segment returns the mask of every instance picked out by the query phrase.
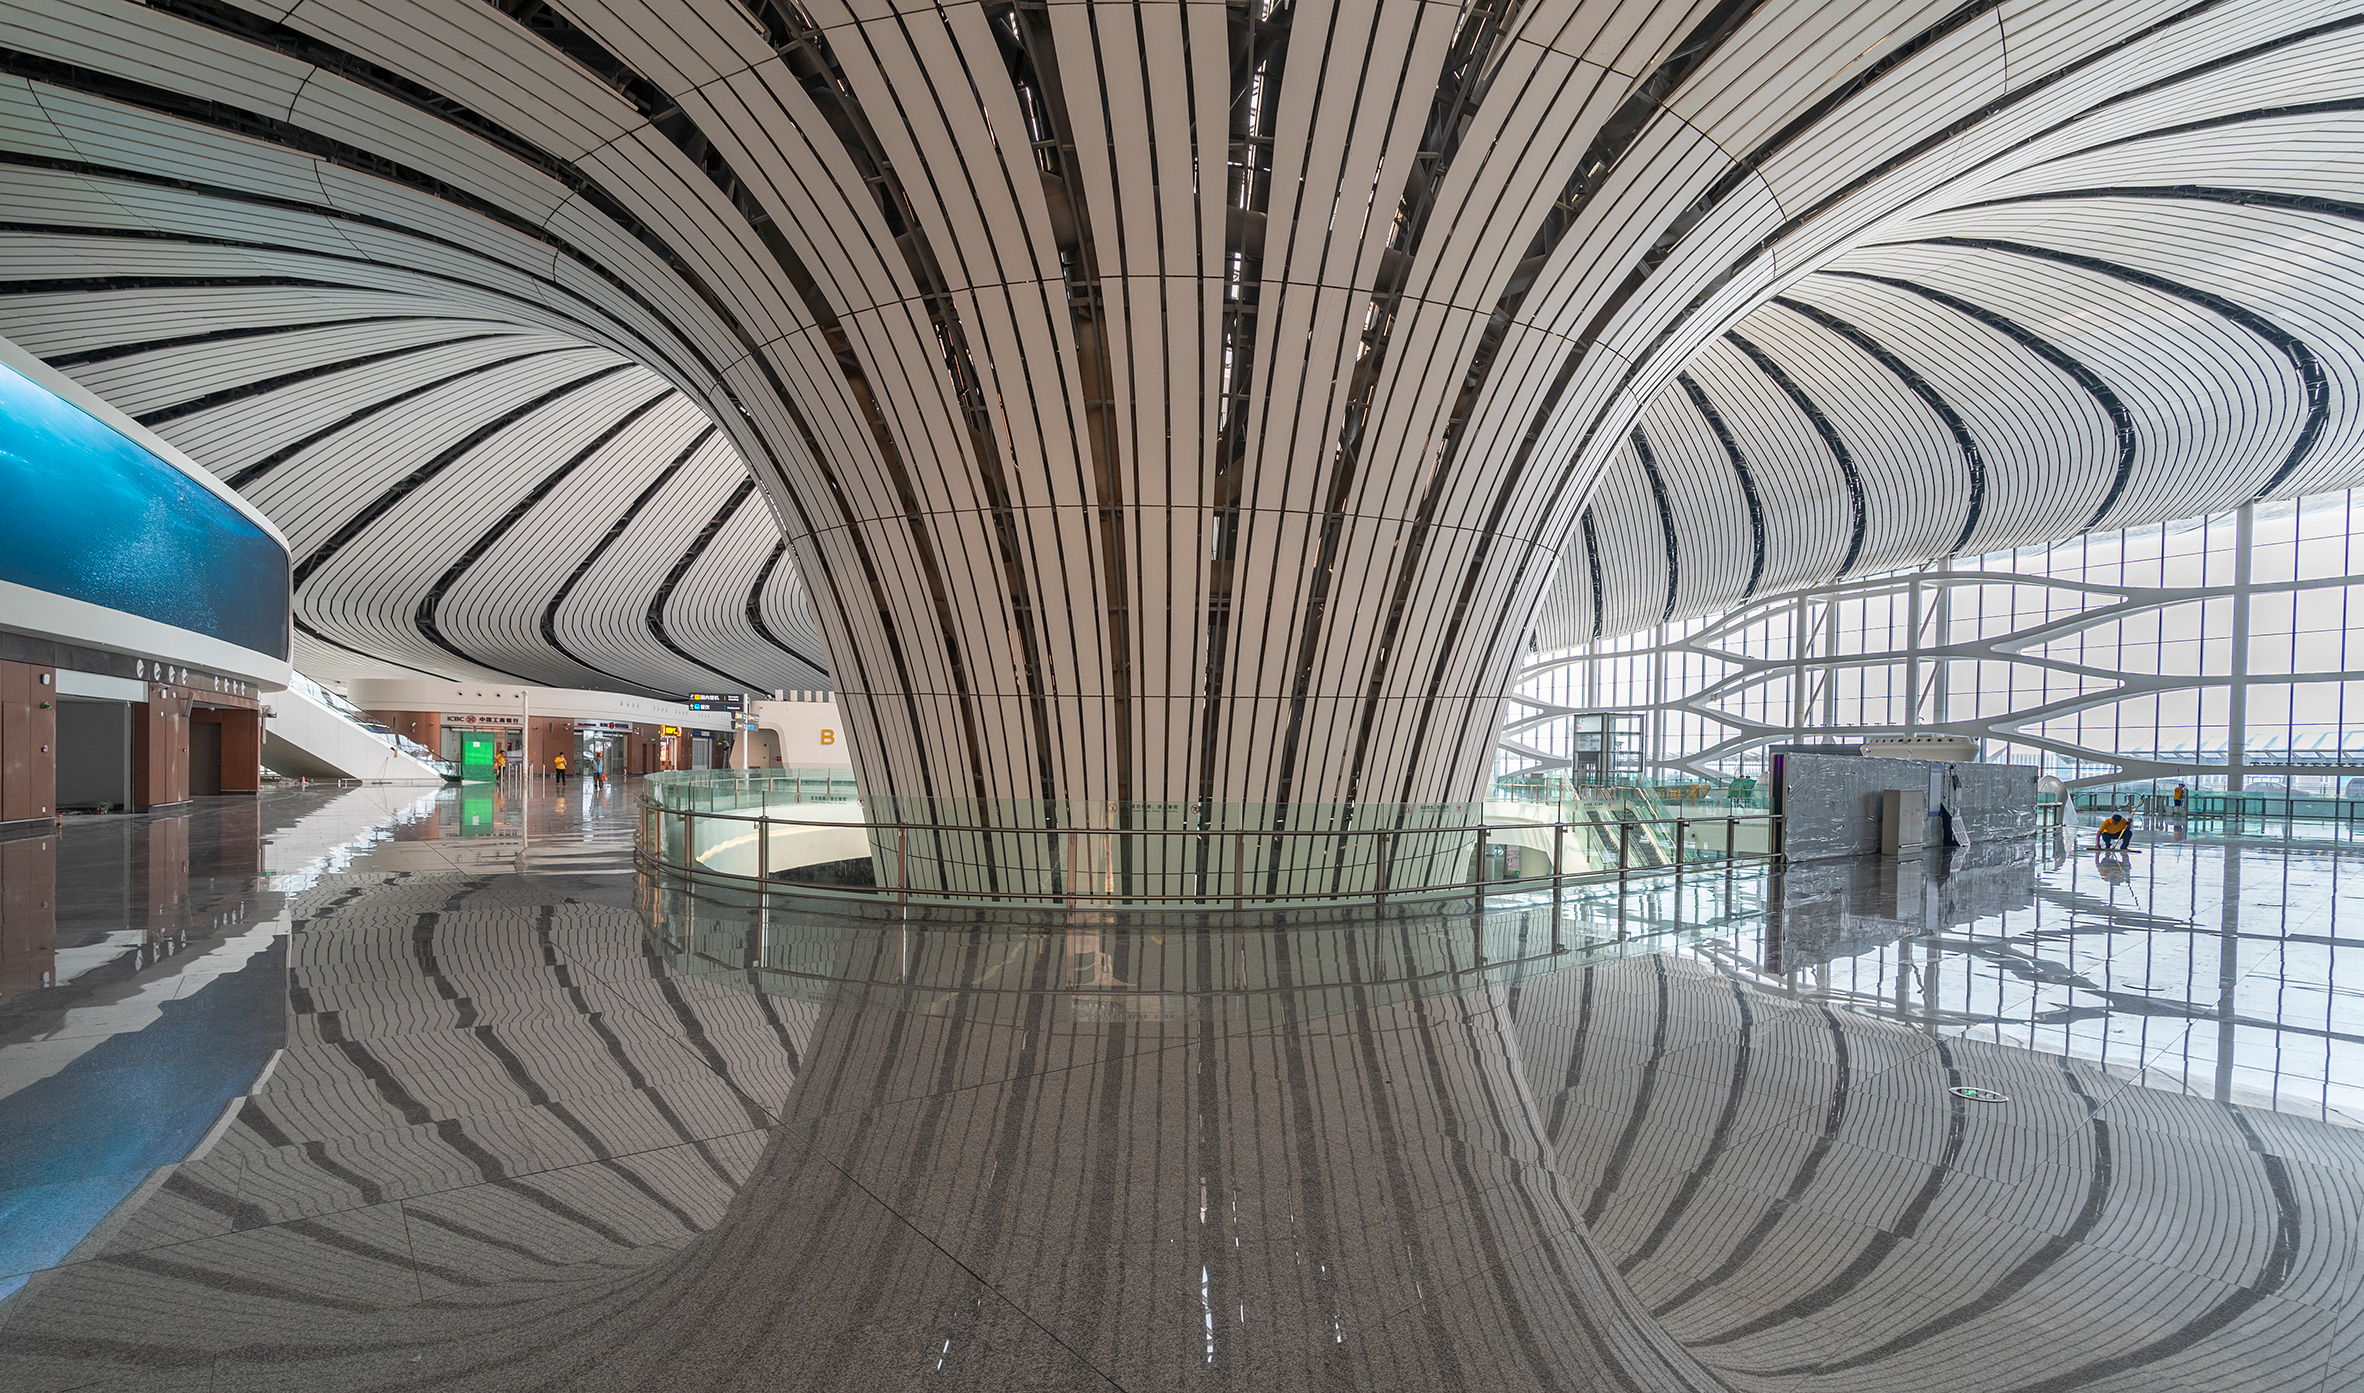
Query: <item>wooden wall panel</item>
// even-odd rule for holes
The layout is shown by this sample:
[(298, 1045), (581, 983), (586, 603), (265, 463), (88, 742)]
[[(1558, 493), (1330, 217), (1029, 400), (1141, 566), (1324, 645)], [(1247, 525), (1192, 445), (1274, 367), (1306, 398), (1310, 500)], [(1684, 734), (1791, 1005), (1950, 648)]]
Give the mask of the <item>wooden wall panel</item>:
[(136, 704), (133, 719), (133, 803), (136, 810), (184, 804), (190, 797), (189, 766), (189, 729), (192, 698), (186, 689), (150, 683), (148, 701)]
[(17, 662), (0, 662), (0, 822), (34, 821), (54, 816), (56, 767), (55, 669)]

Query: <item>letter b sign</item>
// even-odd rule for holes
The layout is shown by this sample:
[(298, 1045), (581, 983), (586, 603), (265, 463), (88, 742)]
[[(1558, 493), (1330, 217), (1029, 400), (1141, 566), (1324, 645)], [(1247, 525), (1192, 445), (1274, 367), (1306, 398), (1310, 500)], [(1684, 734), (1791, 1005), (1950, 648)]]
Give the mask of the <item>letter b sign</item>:
[(819, 742), (823, 745), (831, 745), (835, 743), (835, 733), (833, 729), (824, 728), (820, 731)]

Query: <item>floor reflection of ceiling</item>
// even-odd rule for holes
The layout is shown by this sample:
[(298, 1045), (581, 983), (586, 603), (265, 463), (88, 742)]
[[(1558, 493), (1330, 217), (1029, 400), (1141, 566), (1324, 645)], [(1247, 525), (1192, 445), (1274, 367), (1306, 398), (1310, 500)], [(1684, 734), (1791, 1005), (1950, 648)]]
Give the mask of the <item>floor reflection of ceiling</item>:
[[(2249, 1104), (2237, 1049), (2225, 1099), (2175, 1073), (2218, 990), (2224, 933), (2192, 922), (2227, 886), (2221, 851), (2190, 847), (2112, 908), (2089, 862), (1934, 865), (1917, 879), (1849, 871), (1733, 887), (1750, 912), (1721, 925), (1720, 878), (1631, 896), (1622, 943), (1597, 899), (1571, 905), (1553, 958), (1546, 903), (1470, 915), (1399, 906), (1386, 923), (1226, 933), (868, 923), (668, 901), (654, 939), (631, 908), (576, 901), (533, 875), (363, 868), (322, 874), (290, 907), (286, 1051), (216, 1137), (0, 1308), (0, 1382), (9, 1387), (661, 1388), (1238, 1386), (1763, 1389), (2314, 1387), (2359, 1333), (2339, 1327), (2364, 1205), (2364, 1132)], [(2253, 853), (2235, 879), (2274, 863), (2279, 914), (2337, 860)], [(2254, 960), (2295, 990), (2288, 945)], [(2228, 992), (2240, 1014), (2266, 985), (2240, 972)], [(2237, 966), (2267, 926), (2255, 917), (2232, 938)], [(2106, 993), (2177, 1007), (2128, 1012)]]

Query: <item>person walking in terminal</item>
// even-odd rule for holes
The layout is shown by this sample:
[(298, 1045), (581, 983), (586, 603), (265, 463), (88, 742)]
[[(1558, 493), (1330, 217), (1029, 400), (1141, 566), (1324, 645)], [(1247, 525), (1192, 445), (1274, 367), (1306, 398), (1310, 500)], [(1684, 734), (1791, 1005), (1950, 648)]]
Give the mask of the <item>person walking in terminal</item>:
[(604, 750), (593, 752), (593, 771), (595, 779), (600, 786), (604, 787), (606, 783)]
[(2180, 781), (2174, 787), (2172, 795), (2172, 807), (2175, 814), (2180, 817), (2186, 814), (2188, 810), (2188, 790), (2185, 784)]
[(2121, 813), (2114, 812), (2099, 825), (2099, 848), (2125, 850), (2130, 848), (2131, 836), (2131, 821)]
[(567, 755), (561, 752), (554, 756), (553, 766), (556, 782), (559, 789), (564, 790), (568, 784), (569, 765)]

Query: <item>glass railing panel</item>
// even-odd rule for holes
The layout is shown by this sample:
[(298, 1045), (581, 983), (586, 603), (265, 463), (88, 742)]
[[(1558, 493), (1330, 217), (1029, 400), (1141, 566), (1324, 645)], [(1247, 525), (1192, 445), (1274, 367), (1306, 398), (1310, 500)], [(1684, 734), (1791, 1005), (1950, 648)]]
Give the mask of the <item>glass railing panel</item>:
[(1343, 901), (1549, 886), (1555, 878), (1668, 870), (1766, 854), (1777, 844), (1764, 817), (1668, 816), (1644, 790), (1606, 790), (1561, 809), (1527, 805), (1402, 805), (1138, 804), (858, 797), (846, 771), (677, 771), (651, 777), (648, 800), (666, 862), (713, 874), (934, 899), (1084, 907)]

